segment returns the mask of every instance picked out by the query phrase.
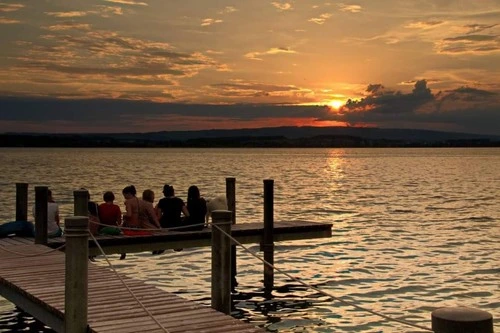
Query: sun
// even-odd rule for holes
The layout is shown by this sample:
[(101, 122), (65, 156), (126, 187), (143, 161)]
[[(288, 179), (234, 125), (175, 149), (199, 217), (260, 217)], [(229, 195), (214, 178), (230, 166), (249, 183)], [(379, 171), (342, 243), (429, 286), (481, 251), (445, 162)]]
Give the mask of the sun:
[(339, 110), (345, 103), (344, 101), (336, 99), (335, 99), (328, 101), (328, 105), (332, 108), (336, 110)]

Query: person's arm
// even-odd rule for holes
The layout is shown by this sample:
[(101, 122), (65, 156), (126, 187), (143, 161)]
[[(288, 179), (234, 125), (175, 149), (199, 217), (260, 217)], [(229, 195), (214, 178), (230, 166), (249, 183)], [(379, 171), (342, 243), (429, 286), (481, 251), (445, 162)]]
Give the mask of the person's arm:
[(122, 223), (122, 213), (120, 208), (117, 204), (116, 207), (116, 220), (115, 222), (117, 226), (120, 226)]
[(155, 213), (159, 221), (160, 217), (161, 219), (162, 212), (159, 206), (159, 204), (158, 202), (154, 208)]
[(184, 216), (189, 217), (189, 215), (190, 217), (189, 212), (186, 205), (183, 205), (182, 207), (182, 211), (184, 215)]
[(126, 200), (125, 202), (125, 206), (126, 210), (124, 214), (123, 213), (124, 217), (130, 218), (132, 215), (132, 205), (131, 200)]
[(147, 205), (147, 212), (150, 218), (150, 222), (152, 222), (157, 228), (161, 228), (158, 217), (157, 216), (155, 209), (152, 205)]

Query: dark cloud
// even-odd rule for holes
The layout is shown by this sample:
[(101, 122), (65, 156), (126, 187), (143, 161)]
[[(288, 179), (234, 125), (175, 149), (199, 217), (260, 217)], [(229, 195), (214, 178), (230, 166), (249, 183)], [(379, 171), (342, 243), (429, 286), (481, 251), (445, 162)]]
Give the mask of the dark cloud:
[(476, 33), (489, 29), (493, 28), (499, 24), (485, 25), (487, 24), (470, 24), (464, 26), (469, 29), (468, 34)]
[(446, 38), (443, 40), (448, 41), (490, 41), (497, 40), (498, 36), (486, 35), (464, 35), (466, 36), (461, 36)]
[[(366, 90), (367, 96), (358, 100), (349, 100), (347, 104), (338, 111), (334, 111), (325, 106), (313, 106), (266, 104), (241, 104), (219, 105), (169, 103), (158, 103), (141, 100), (144, 96), (144, 91), (130, 91), (119, 94), (116, 99), (77, 99), (71, 95), (61, 95), (57, 98), (16, 96), (0, 97), (0, 132), (13, 131), (13, 128), (34, 128), (35, 124), (49, 128), (53, 128), (52, 132), (58, 132), (58, 128), (76, 128), (90, 132), (99, 124), (114, 127), (102, 129), (115, 132), (146, 131), (154, 124), (156, 130), (170, 130), (173, 123), (183, 124), (183, 129), (198, 128), (216, 128), (230, 122), (239, 125), (243, 124), (247, 127), (261, 127), (283, 123), (292, 124), (294, 119), (298, 125), (306, 119), (317, 122), (336, 121), (356, 126), (371, 126), (383, 128), (405, 128), (447, 130), (483, 134), (500, 134), (500, 95), (496, 93), (471, 87), (461, 87), (456, 89), (434, 93), (427, 86), (427, 80), (420, 80), (415, 83), (413, 90), (408, 93), (387, 90), (380, 84), (370, 84)], [(294, 91), (294, 86), (278, 86), (241, 83), (226, 83), (218, 86), (244, 93), (267, 94)], [(162, 96), (166, 101), (175, 97), (167, 92), (151, 90), (146, 97), (153, 99)]]
[(118, 121), (125, 116), (139, 119), (146, 116), (158, 116), (175, 115), (185, 117), (202, 117), (207, 116), (215, 118), (219, 117), (224, 118), (229, 117), (237, 119), (252, 119), (266, 117), (280, 118), (285, 117), (305, 118), (322, 116), (326, 111), (326, 107), (322, 106), (277, 105), (269, 104), (243, 104), (221, 105), (189, 104), (163, 103), (157, 103), (146, 101), (119, 99), (84, 99), (80, 100), (68, 99), (42, 98), (12, 97), (2, 97), (0, 101), (0, 121), (41, 121), (45, 122), (56, 121), (73, 121), (89, 123), (96, 121)]
[(427, 86), (426, 80), (416, 81), (413, 91), (407, 94), (392, 91), (388, 92), (383, 90), (383, 86), (379, 84), (372, 84), (368, 86), (367, 91), (370, 95), (359, 100), (350, 100), (337, 114), (333, 113), (327, 116), (328, 119), (346, 122), (354, 126), (368, 124), (379, 127), (431, 128), (438, 129), (452, 129), (456, 131), (490, 134), (500, 134), (500, 96), (496, 93), (469, 87), (463, 87), (453, 90), (433, 94)]

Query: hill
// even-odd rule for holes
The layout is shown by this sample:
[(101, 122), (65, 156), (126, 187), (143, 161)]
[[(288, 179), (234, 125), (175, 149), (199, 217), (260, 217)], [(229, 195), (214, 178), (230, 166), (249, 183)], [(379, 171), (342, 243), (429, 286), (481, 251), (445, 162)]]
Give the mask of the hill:
[(462, 146), (500, 146), (500, 136), (485, 135), (424, 130), (406, 129), (357, 128), (351, 127), (274, 127), (268, 128), (217, 130), (183, 131), (169, 131), (142, 133), (120, 133), (98, 134), (93, 133), (75, 134), (61, 134), (9, 133), (0, 135), (0, 146), (5, 147), (439, 147)]

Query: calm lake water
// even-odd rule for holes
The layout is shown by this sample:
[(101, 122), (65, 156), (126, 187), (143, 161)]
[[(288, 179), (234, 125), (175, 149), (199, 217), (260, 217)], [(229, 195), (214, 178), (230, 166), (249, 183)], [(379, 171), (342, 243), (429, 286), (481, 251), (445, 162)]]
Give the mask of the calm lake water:
[[(275, 220), (304, 220), (334, 223), (332, 238), (276, 243), (275, 266), (312, 285), (369, 309), (429, 327), (431, 310), (447, 306), (467, 306), (481, 309), (494, 314), (496, 331), (500, 329), (500, 149), (240, 149), (0, 149), (0, 183), (4, 193), (0, 208), (0, 222), (15, 218), (15, 182), (30, 183), (30, 207), (34, 202), (34, 185), (50, 185), (63, 217), (72, 214), (73, 189), (89, 188), (93, 200), (100, 201), (103, 191), (113, 190), (123, 208), (121, 189), (132, 183), (141, 191), (150, 187), (159, 199), (163, 183), (173, 184), (177, 195), (185, 199), (188, 186), (196, 184), (206, 198), (225, 193), (225, 177), (236, 177), (237, 223), (263, 221), (263, 179), (275, 179)], [(274, 332), (418, 332), (415, 328), (389, 321), (331, 300), (276, 273), (274, 298), (266, 299), (261, 289), (262, 262), (238, 249), (238, 287), (234, 316)], [(110, 260), (121, 273), (144, 280), (161, 288), (206, 305), (210, 305), (210, 253), (208, 248), (196, 248), (152, 257), (150, 253), (130, 254), (125, 261), (119, 261), (116, 254)], [(52, 332), (7, 301), (0, 298), (0, 332)], [(105, 259), (98, 259), (97, 265), (106, 265)], [(258, 251), (257, 244), (250, 249)]]

